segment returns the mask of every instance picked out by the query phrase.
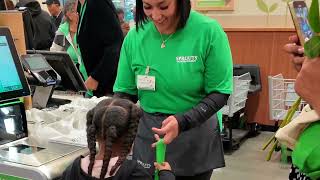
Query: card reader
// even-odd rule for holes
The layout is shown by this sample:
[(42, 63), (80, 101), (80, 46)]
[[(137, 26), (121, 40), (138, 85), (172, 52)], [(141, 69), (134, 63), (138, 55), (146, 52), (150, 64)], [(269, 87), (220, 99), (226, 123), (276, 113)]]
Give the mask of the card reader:
[(33, 77), (37, 80), (40, 85), (45, 87), (48, 86), (59, 84), (61, 80), (61, 78), (57, 72), (52, 68), (46, 60), (43, 55), (39, 54), (28, 54), (26, 55), (22, 55), (21, 57), (24, 68), (29, 72), (30, 72)]

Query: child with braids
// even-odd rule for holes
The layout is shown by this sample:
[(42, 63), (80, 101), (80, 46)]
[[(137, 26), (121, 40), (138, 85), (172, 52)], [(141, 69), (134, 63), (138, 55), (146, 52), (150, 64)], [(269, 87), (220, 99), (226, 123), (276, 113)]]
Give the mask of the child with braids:
[[(90, 154), (85, 157), (82, 156), (77, 158), (66, 170), (63, 174), (62, 179), (69, 180), (94, 180), (98, 179), (111, 180), (151, 180), (153, 179), (142, 165), (136, 161), (127, 159), (127, 155), (130, 153), (132, 145), (136, 135), (138, 125), (142, 112), (135, 104), (128, 100), (117, 98), (110, 98), (102, 101), (87, 113), (87, 138)], [(165, 162), (162, 164), (155, 163), (155, 165), (160, 172), (160, 180), (174, 180), (175, 178), (172, 172), (169, 164)], [(96, 142), (98, 142), (99, 148), (96, 152)]]

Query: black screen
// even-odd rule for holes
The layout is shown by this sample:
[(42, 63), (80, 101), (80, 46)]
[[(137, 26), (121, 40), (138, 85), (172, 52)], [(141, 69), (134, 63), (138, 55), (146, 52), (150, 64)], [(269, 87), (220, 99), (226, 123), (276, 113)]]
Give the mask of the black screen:
[(44, 57), (36, 56), (29, 57), (31, 56), (23, 58), (25, 59), (25, 60), (28, 64), (30, 68), (30, 70), (40, 70), (49, 69), (51, 68), (49, 64), (45, 61), (46, 60), (42, 58)]
[(0, 11), (3, 10), (7, 10), (5, 2), (5, 0), (0, 0)]
[(19, 103), (17, 104), (16, 104), (0, 107), (0, 145), (17, 140), (22, 138), (27, 137), (27, 123), (24, 110), (23, 107), (23, 103)]
[(83, 78), (82, 77), (74, 63), (71, 59), (67, 52), (54, 52), (38, 50), (36, 51), (31, 50), (30, 52), (28, 49), (27, 53), (30, 54), (39, 54), (43, 55), (51, 67), (61, 76), (61, 80), (60, 84), (56, 87), (56, 89), (61, 90), (69, 90), (77, 92), (84, 92), (87, 90), (84, 84)]

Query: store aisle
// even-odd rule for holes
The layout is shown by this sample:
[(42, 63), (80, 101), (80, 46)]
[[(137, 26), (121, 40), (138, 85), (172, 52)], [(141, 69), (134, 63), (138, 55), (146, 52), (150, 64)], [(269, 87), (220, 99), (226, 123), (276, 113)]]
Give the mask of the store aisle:
[(261, 148), (264, 143), (271, 137), (273, 133), (269, 132), (262, 132), (260, 135), (254, 138), (247, 139), (240, 147), (241, 148), (229, 155), (227, 154), (225, 155), (227, 168), (215, 170), (211, 179), (214, 180), (271, 180), (287, 180), (290, 167), (290, 165), (280, 163), (280, 154), (274, 154), (272, 160), (269, 162), (265, 161), (265, 158), (268, 152), (269, 151), (262, 151)]

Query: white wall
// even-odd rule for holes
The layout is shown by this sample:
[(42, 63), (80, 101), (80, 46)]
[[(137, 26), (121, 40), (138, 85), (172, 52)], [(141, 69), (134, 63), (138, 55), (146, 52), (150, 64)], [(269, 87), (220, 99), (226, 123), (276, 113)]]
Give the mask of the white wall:
[[(277, 28), (286, 27), (293, 27), (290, 13), (287, 7), (286, 2), (283, 2), (283, 0), (263, 0), (269, 7), (276, 2), (278, 5), (276, 9), (271, 13), (269, 15), (259, 9), (256, 0), (234, 0), (234, 11), (215, 11), (203, 12), (207, 15), (216, 19), (225, 27), (273, 27)], [(311, 0), (306, 0), (307, 4), (310, 5)]]
[[(285, 28), (292, 28), (293, 26), (290, 13), (287, 8), (286, 3), (281, 0), (264, 0), (267, 5), (270, 6), (275, 3), (279, 4), (278, 5), (277, 9), (273, 12), (268, 15), (264, 12), (259, 9), (257, 5), (257, 0), (234, 0), (234, 11), (216, 11), (202, 12), (206, 15), (216, 19), (225, 27), (255, 27), (259, 28), (261, 27), (280, 28), (284, 27)], [(41, 5), (43, 10), (47, 11), (47, 8), (45, 4), (42, 4), (42, 0), (38, 0)], [(306, 0), (307, 4), (310, 5), (311, 0)]]

